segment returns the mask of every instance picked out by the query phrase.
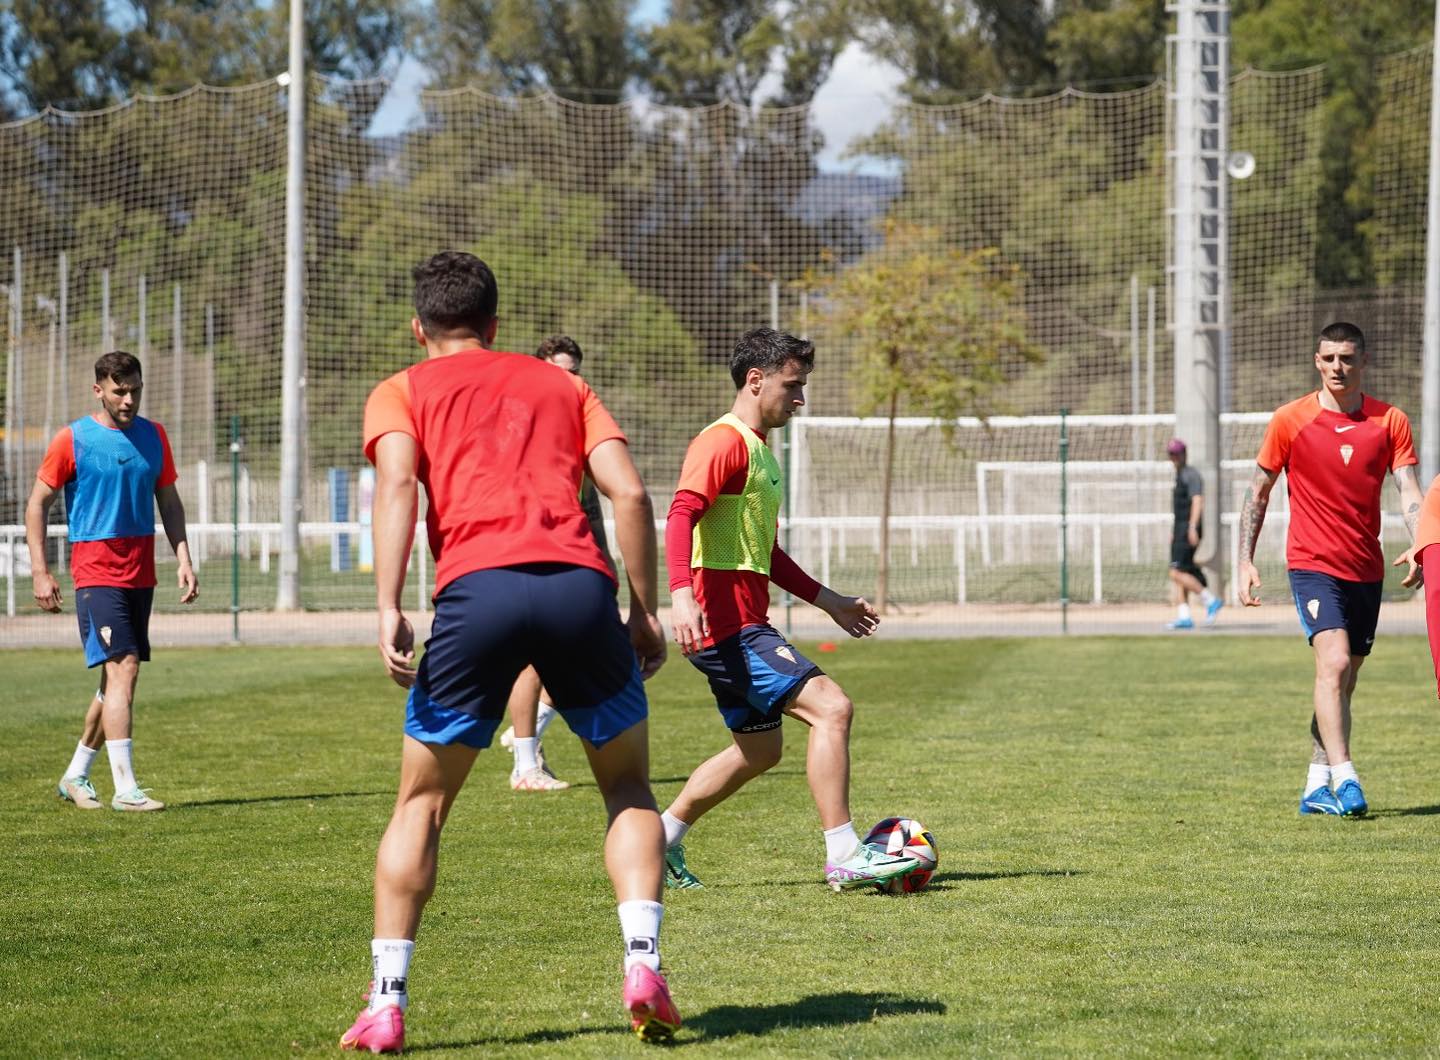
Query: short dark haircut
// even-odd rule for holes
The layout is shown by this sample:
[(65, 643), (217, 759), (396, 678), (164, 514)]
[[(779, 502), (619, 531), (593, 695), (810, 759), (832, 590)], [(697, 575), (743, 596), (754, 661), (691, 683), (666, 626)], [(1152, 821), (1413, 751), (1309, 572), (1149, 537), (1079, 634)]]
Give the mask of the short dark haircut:
[(96, 383), (101, 383), (108, 379), (118, 382), (133, 377), (143, 378), (141, 364), (138, 358), (127, 352), (117, 350), (103, 354), (95, 363), (94, 367)]
[(743, 386), (748, 370), (759, 367), (766, 376), (782, 370), (788, 361), (797, 360), (808, 373), (814, 366), (814, 343), (770, 328), (761, 327), (748, 331), (737, 341), (730, 360), (730, 373), (737, 389)]
[(548, 360), (559, 354), (566, 354), (573, 359), (577, 367), (583, 362), (583, 353), (578, 343), (571, 337), (561, 334), (556, 334), (543, 339), (535, 353), (536, 358)]
[(1356, 353), (1364, 353), (1366, 349), (1364, 335), (1361, 329), (1352, 323), (1341, 321), (1328, 324), (1320, 333), (1319, 342), (1348, 343), (1353, 344)]
[(475, 255), (459, 251), (444, 251), (434, 255), (413, 269), (415, 311), (426, 334), (433, 337), (466, 330), (481, 334), (495, 317), (498, 303), (498, 287), (491, 269)]

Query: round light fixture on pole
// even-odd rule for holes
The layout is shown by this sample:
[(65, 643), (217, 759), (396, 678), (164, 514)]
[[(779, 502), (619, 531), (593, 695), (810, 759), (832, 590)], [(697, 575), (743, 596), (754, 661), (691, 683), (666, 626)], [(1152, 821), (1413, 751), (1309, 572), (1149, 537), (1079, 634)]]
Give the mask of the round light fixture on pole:
[(1230, 154), (1226, 163), (1226, 172), (1232, 179), (1239, 180), (1248, 179), (1256, 170), (1256, 158), (1248, 151), (1238, 151)]

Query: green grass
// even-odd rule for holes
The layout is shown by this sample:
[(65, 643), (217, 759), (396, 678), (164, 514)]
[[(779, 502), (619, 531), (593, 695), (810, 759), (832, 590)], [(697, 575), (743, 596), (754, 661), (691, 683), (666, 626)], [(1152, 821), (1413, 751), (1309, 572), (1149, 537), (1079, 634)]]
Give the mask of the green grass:
[[(1216, 638), (1192, 641), (1100, 639), (848, 644), (820, 659), (856, 699), (854, 809), (861, 826), (893, 812), (918, 816), (937, 834), (942, 858), (935, 884), (920, 896), (833, 895), (817, 881), (823, 851), (803, 772), (802, 731), (790, 725), (788, 758), (701, 822), (686, 845), (706, 890), (668, 895), (663, 952), (686, 1024), (678, 1039), (686, 1056), (1143, 1055), (1433, 1055), (1440, 1047), (1440, 928), (1434, 905), (1440, 783), (1433, 683), (1421, 639), (1382, 639), (1361, 680), (1355, 749), (1376, 815), (1365, 821), (1298, 818), (1295, 809), (1308, 753), (1308, 654), (1302, 642)], [(172, 807), (158, 816), (76, 812), (53, 798), (91, 685), (74, 652), (5, 653), (0, 782), (5, 857), (0, 862), (0, 1054), (11, 1056), (275, 1056), (331, 1054), (368, 978), (370, 868), (395, 789), (402, 699), (369, 650), (164, 650), (142, 671), (135, 755), (142, 779)], [(411, 1048), (445, 1054), (608, 1057), (654, 1055), (625, 1033), (619, 1005), (619, 930), (598, 855), (601, 812), (592, 784), (557, 796), (512, 796), (503, 752), (483, 754), (447, 828), (438, 892), (427, 913), (412, 971)], [(676, 659), (652, 682), (654, 780), (661, 803), (725, 736), (697, 675)], [(557, 730), (546, 747), (561, 776), (581, 780), (579, 747)], [(100, 759), (96, 786), (109, 798), (108, 769)]]

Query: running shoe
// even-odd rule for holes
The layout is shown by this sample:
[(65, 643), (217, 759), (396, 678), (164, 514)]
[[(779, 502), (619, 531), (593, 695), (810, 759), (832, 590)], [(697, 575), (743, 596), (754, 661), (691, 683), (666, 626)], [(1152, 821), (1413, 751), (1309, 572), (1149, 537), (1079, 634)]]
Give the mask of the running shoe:
[(1368, 812), (1368, 805), (1360, 784), (1355, 779), (1346, 779), (1335, 791), (1335, 798), (1341, 807), (1340, 811), (1344, 816), (1351, 817), (1365, 816)]
[(74, 804), (78, 809), (100, 809), (102, 805), (93, 786), (86, 775), (63, 777), (56, 787), (59, 797)]
[(110, 807), (114, 810), (137, 812), (159, 811), (165, 809), (165, 803), (150, 798), (148, 791), (137, 787), (126, 793), (117, 793), (112, 800)]
[(702, 888), (704, 884), (687, 868), (683, 844), (677, 843), (665, 851), (665, 886), (670, 889), (685, 889)]
[(372, 1013), (367, 1009), (361, 1011), (352, 1027), (342, 1035), (339, 1045), (342, 1050), (353, 1051), (367, 1050), (373, 1054), (398, 1053), (403, 1050), (405, 1033), (403, 1010), (397, 1005), (389, 1004)]
[(536, 767), (523, 773), (511, 772), (510, 783), (513, 790), (519, 792), (549, 792), (566, 790), (571, 786), (540, 767)]
[(664, 975), (638, 963), (626, 971), (623, 992), (623, 1003), (631, 1016), (632, 1029), (642, 1041), (669, 1040), (682, 1024), (681, 1017), (673, 1002)]
[(1325, 815), (1344, 815), (1345, 811), (1341, 803), (1327, 786), (1320, 786), (1311, 792), (1302, 796), (1298, 812), (1302, 815), (1320, 814)]
[(1178, 618), (1166, 623), (1165, 628), (1172, 631), (1179, 630), (1191, 630), (1196, 627), (1192, 618)]
[(891, 855), (879, 847), (871, 844), (861, 844), (854, 853), (841, 862), (827, 862), (825, 874), (827, 884), (836, 892), (860, 886), (882, 884), (913, 869), (918, 863), (914, 858)]
[(1217, 596), (1206, 607), (1205, 626), (1215, 626), (1217, 615), (1224, 605), (1223, 599)]

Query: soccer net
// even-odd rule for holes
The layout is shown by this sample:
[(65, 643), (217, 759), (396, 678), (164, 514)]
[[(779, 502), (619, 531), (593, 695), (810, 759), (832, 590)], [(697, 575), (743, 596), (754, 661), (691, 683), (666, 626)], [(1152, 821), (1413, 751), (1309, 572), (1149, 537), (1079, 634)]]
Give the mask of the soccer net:
[[(371, 386), (412, 361), (408, 268), (439, 248), (471, 249), (493, 265), (501, 283), (501, 347), (528, 353), (550, 333), (570, 333), (585, 349), (584, 373), (618, 418), (663, 513), (689, 439), (731, 402), (725, 359), (740, 332), (765, 323), (814, 336), (821, 347), (806, 420), (793, 430), (793, 546), (804, 563), (850, 591), (875, 592), (880, 480), (886, 437), (861, 386), (878, 354), (835, 323), (822, 281), (888, 258), (887, 220), (922, 226), (944, 247), (991, 250), (1020, 276), (1014, 308), (1039, 359), (998, 364), (988, 425), (941, 430), (918, 400), (899, 407), (888, 574), (891, 600), (900, 608), (948, 606), (933, 631), (960, 631), (960, 600), (1038, 610), (1059, 599), (1057, 517), (1058, 409), (1071, 409), (1073, 536), (1066, 551), (1071, 599), (1125, 603), (1162, 597), (1167, 468), (1160, 462), (1173, 383), (1166, 325), (1165, 88), (896, 108), (878, 133), (850, 144), (827, 143), (810, 110), (579, 105), (551, 97), (499, 98), (468, 89), (426, 91), (403, 130), (376, 122), (388, 83), (309, 80), (302, 606), (334, 616), (273, 615), (248, 627), (257, 636), (349, 629), (342, 613), (371, 606), (359, 418)], [(174, 630), (220, 640), (231, 635), (231, 610), (266, 612), (276, 601), (286, 90), (273, 82), (229, 90), (205, 89), (82, 115), (52, 112), (0, 127), (0, 291), (9, 308), (0, 499), (0, 637), (11, 644), (50, 638), (60, 623), (26, 613), (23, 505), (49, 436), (90, 407), (90, 368), (99, 352), (120, 346), (142, 357), (147, 383), (143, 412), (168, 426), (204, 586), (201, 609)], [(1231, 144), (1256, 154), (1256, 174), (1234, 188), (1232, 226), (1234, 329), (1225, 407), (1265, 411), (1311, 387), (1313, 332), (1335, 315), (1353, 318), (1374, 336), (1373, 389), (1403, 405), (1417, 391), (1430, 52), (1425, 48), (1382, 61), (1373, 134), (1375, 288), (1337, 293), (1319, 286), (1315, 259), (1325, 71), (1239, 75), (1233, 83)], [(1259, 427), (1234, 421), (1226, 458), (1251, 459)], [(422, 606), (429, 560), (416, 551), (408, 592)], [(64, 534), (56, 513), (51, 555), (64, 568)], [(163, 591), (173, 567), (164, 539), (157, 548)], [(177, 609), (162, 590), (160, 619)]]

